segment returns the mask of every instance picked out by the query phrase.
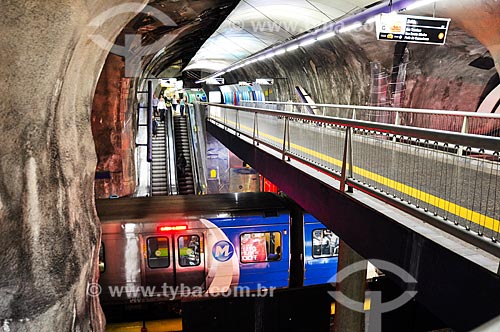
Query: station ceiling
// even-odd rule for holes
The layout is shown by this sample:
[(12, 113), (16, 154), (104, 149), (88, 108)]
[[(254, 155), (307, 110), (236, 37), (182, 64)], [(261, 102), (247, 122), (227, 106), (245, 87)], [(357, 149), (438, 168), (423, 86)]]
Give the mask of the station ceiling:
[(365, 8), (382, 2), (370, 0), (242, 0), (212, 35), (208, 38), (189, 63), (185, 70), (203, 71), (211, 73), (225, 68), (236, 62), (271, 46), (291, 39), (307, 31), (323, 24), (355, 14)]

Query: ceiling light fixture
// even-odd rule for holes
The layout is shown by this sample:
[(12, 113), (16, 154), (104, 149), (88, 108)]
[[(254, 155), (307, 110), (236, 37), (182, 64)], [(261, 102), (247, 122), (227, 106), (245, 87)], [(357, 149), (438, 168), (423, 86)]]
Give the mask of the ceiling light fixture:
[(411, 0), (402, 0), (392, 3), (391, 7), (387, 7), (387, 2), (372, 7), (353, 16), (337, 22), (333, 21), (324, 25), (321, 28), (304, 35), (293, 40), (288, 41), (274, 48), (275, 52), (266, 50), (248, 57), (245, 62), (238, 65), (232, 64), (229, 68), (213, 74), (196, 82), (204, 82), (208, 79), (217, 77), (223, 74), (253, 63), (264, 60), (271, 57), (293, 51), (301, 47), (307, 46), (312, 44), (319, 40), (330, 38), (338, 34), (354, 30), (360, 28), (363, 24), (370, 24), (375, 22), (380, 14), (385, 13), (396, 13), (421, 7), (440, 0), (423, 0), (419, 1)]

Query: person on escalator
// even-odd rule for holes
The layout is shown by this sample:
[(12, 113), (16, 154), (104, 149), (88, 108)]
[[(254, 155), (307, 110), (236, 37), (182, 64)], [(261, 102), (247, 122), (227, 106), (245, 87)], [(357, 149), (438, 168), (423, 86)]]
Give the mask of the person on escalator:
[(153, 136), (154, 137), (156, 138), (158, 130), (158, 122), (155, 117), (153, 117), (152, 122), (152, 128), (153, 126), (152, 130)]
[(155, 117), (158, 117), (159, 115), (158, 111), (158, 107), (159, 99), (155, 96), (157, 95), (153, 95), (152, 105), (153, 107), (153, 113)]
[(185, 104), (185, 100), (183, 97), (180, 101), (180, 113), (181, 117), (184, 117)]
[(176, 166), (178, 171), (178, 176), (180, 177), (184, 177), (185, 175), (185, 168), (187, 164), (186, 160), (182, 152), (178, 157), (176, 162)]
[(160, 115), (160, 121), (162, 122), (166, 121), (165, 120), (166, 104), (164, 99), (165, 98), (161, 97), (159, 102), (158, 103), (158, 108)]

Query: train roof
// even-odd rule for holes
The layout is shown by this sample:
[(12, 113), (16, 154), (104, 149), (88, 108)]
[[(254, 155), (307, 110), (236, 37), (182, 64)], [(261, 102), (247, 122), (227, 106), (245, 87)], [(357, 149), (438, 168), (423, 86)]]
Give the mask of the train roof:
[(234, 216), (255, 215), (277, 215), (288, 209), (288, 205), (282, 197), (272, 193), (230, 193), (228, 194), (219, 194), (199, 196), (191, 195), (184, 195), (153, 197), (129, 198), (124, 198), (100, 200), (96, 200), (96, 208), (101, 222), (127, 220), (146, 220), (167, 215), (171, 216), (190, 217), (213, 217), (223, 213), (229, 214)]

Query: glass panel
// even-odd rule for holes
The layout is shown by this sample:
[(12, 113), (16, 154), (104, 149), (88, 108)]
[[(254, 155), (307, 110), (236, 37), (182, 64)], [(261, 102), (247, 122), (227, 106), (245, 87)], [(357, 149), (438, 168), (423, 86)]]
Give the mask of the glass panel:
[(200, 254), (200, 237), (197, 235), (183, 235), (178, 238), (179, 258), (179, 265), (184, 267), (189, 266), (197, 266), (201, 263)]
[(333, 257), (338, 255), (339, 245), (339, 239), (331, 230), (325, 229), (317, 229), (312, 231), (313, 237), (313, 250), (312, 254), (313, 258)]
[(265, 232), (263, 233), (245, 233), (240, 235), (240, 251), (241, 262), (246, 263), (251, 263), (273, 261), (281, 260), (281, 236), (280, 232)]
[(151, 268), (165, 268), (169, 266), (169, 245), (168, 238), (164, 237), (154, 237), (149, 239), (148, 237), (147, 242), (148, 266)]

